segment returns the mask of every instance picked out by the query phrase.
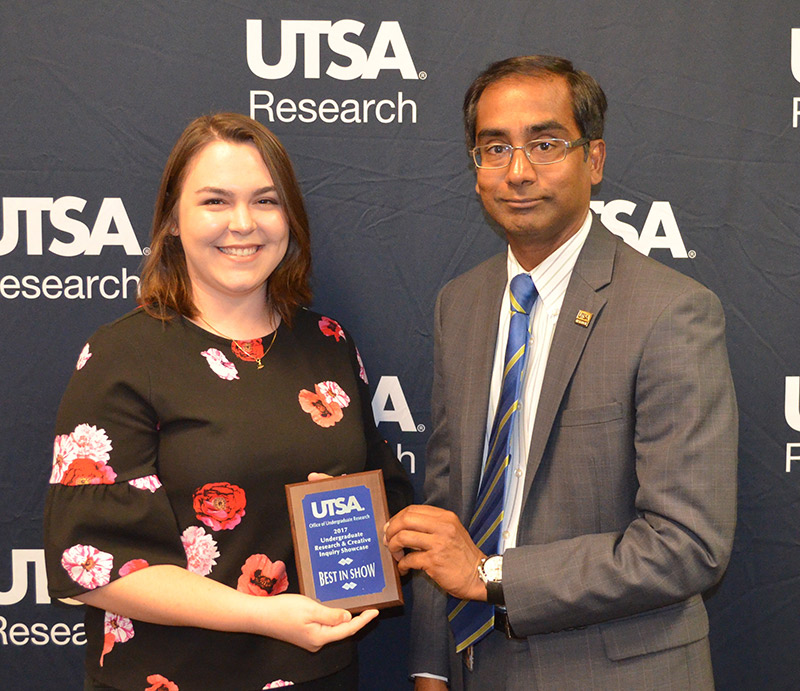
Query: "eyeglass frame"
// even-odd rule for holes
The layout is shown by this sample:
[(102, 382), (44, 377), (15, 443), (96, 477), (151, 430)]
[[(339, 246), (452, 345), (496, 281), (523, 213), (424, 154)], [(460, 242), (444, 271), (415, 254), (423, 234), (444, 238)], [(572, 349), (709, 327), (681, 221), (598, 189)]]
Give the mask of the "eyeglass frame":
[[(507, 162), (504, 166), (491, 167), (479, 165), (476, 159), (476, 152), (481, 149), (487, 146), (494, 146), (490, 144), (477, 146), (473, 147), (470, 151), (474, 164), (476, 168), (488, 170), (501, 170), (509, 166), (513, 160), (514, 152), (521, 149), (530, 164), (535, 166), (544, 165), (549, 165), (562, 162), (566, 159), (567, 155), (571, 150), (583, 147), (588, 146), (592, 140), (587, 137), (581, 137), (575, 140), (571, 141), (555, 137), (547, 138), (533, 139), (520, 146), (514, 146), (507, 144), (502, 144), (510, 154)], [(558, 161), (542, 162), (533, 162), (525, 148), (535, 142), (542, 142), (544, 141), (559, 141), (565, 143), (564, 157)]]

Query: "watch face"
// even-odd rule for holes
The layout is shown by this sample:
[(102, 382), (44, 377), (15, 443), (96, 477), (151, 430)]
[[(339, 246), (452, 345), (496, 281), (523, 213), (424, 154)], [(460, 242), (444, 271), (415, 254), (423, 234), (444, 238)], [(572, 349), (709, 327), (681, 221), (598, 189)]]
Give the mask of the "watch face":
[(483, 570), (487, 580), (488, 581), (498, 582), (502, 580), (502, 568), (503, 558), (499, 555), (494, 555), (486, 559), (486, 560), (483, 564)]

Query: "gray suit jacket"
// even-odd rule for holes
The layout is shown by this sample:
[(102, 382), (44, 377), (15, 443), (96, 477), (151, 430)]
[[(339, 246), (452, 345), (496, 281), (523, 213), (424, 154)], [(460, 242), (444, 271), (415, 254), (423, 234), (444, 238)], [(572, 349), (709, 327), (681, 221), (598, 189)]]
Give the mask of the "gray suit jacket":
[[(700, 594), (720, 579), (729, 558), (735, 523), (737, 437), (737, 411), (724, 340), (724, 317), (718, 298), (695, 281), (632, 250), (595, 220), (574, 269), (555, 330), (531, 441), (516, 548), (505, 551), (502, 581), (510, 620), (516, 634), (526, 636), (541, 688), (567, 688), (571, 681), (584, 688), (617, 688), (614, 661), (629, 668), (648, 664), (651, 654), (706, 639), (709, 624)], [(507, 276), (505, 255), (498, 255), (445, 285), (436, 304), (432, 432), (426, 461), (425, 502), (453, 510), (466, 525), (471, 517), (480, 477), (491, 373), (499, 312)], [(457, 679), (460, 673), (444, 611), (445, 596), (424, 575), (415, 577), (412, 668)], [(592, 663), (586, 636), (602, 641), (603, 665)], [(575, 322), (579, 309), (593, 314), (587, 327)]]

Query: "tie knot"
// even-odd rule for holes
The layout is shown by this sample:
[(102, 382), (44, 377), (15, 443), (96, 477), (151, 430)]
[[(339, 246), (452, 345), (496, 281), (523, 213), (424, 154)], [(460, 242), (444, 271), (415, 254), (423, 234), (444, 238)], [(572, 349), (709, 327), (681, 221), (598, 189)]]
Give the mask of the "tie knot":
[(538, 294), (530, 275), (525, 272), (514, 277), (510, 283), (510, 299), (512, 311), (525, 314), (529, 314)]

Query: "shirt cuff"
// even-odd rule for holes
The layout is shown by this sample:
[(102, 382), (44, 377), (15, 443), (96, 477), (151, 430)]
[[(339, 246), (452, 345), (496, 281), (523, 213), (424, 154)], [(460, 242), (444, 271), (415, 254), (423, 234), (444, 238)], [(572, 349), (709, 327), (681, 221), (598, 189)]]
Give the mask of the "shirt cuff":
[(423, 673), (414, 673), (410, 675), (412, 679), (417, 677), (430, 678), (440, 680), (447, 683), (449, 678), (429, 673)]

